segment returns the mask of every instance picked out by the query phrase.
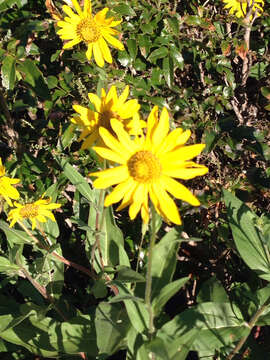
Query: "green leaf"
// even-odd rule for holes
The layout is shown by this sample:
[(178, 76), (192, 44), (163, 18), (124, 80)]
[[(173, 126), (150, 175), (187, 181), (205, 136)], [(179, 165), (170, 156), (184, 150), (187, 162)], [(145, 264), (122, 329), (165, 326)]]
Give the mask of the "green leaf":
[(67, 322), (62, 322), (62, 323), (54, 321), (51, 318), (49, 324), (48, 333), (51, 346), (59, 352), (67, 354), (76, 354), (80, 352), (85, 352), (90, 353), (94, 359), (98, 354), (96, 334), (95, 325), (93, 320), (88, 314), (83, 316), (79, 316), (72, 319)]
[(90, 186), (83, 176), (70, 164), (69, 164), (67, 159), (56, 159), (62, 168), (65, 176), (69, 179), (72, 184), (76, 186), (76, 188), (89, 202), (93, 202), (94, 200)]
[(50, 92), (48, 87), (45, 81), (42, 73), (37, 66), (32, 60), (28, 59), (24, 60), (26, 61), (20, 63), (20, 64), (17, 68), (22, 74), (24, 81), (25, 82), (30, 85), (30, 86), (36, 94), (38, 96), (45, 100), (49, 100), (50, 98)]
[(4, 232), (6, 236), (9, 243), (10, 247), (13, 247), (13, 244), (26, 244), (24, 243), (30, 244), (32, 243), (32, 239), (23, 231), (19, 230), (15, 230), (14, 228), (10, 228), (8, 224), (5, 222), (1, 220), (0, 221), (0, 227)]
[(175, 316), (174, 319), (168, 322), (157, 332), (157, 336), (161, 338), (168, 346), (170, 356), (175, 354), (180, 346), (180, 344), (186, 344), (186, 337), (188, 334), (193, 337), (192, 331), (198, 331), (191, 346), (191, 350), (198, 351), (200, 357), (213, 355), (213, 351), (232, 344), (242, 337), (248, 334), (250, 330), (246, 325), (246, 323), (242, 317), (241, 313), (238, 308), (230, 303), (222, 303), (206, 302), (208, 303), (203, 303), (186, 310), (180, 314)]
[(152, 304), (156, 316), (161, 312), (164, 306), (170, 298), (176, 294), (186, 283), (189, 279), (189, 277), (184, 277), (186, 278), (179, 279), (172, 282), (164, 286), (160, 291), (156, 297), (154, 297)]
[(13, 90), (14, 88), (16, 77), (16, 72), (15, 68), (16, 60), (14, 57), (8, 55), (8, 56), (5, 57), (2, 63), (1, 71), (2, 81), (2, 85), (8, 90)]
[[(130, 321), (132, 325), (137, 331), (137, 332), (142, 333), (146, 332), (148, 327), (149, 321), (149, 314), (146, 308), (146, 306), (143, 302), (131, 300), (127, 299), (129, 300), (123, 300)], [(129, 289), (124, 285), (120, 283), (115, 281), (114, 283), (117, 285), (119, 291), (119, 295), (122, 296), (128, 295), (129, 296), (133, 296), (133, 295)]]
[(0, 256), (0, 272), (3, 272), (8, 274), (13, 271), (17, 272), (18, 271), (20, 270), (20, 267), (10, 262), (7, 258)]
[(268, 87), (262, 87), (261, 90), (262, 95), (269, 100), (270, 100), (270, 88)]
[(136, 12), (134, 11), (132, 7), (124, 3), (122, 3), (119, 5), (114, 7), (114, 11), (120, 14), (121, 15), (127, 15), (132, 17), (136, 16)]
[(97, 280), (92, 288), (93, 295), (94, 295), (96, 299), (105, 298), (107, 295), (107, 287), (105, 281), (106, 280), (100, 279), (98, 280)]
[(134, 62), (136, 58), (138, 50), (137, 45), (137, 44), (136, 40), (132, 39), (128, 39), (127, 41), (127, 45), (130, 56), (133, 61)]
[(95, 319), (95, 325), (97, 337), (97, 345), (99, 349), (100, 354), (109, 356), (115, 352), (119, 349), (124, 345), (125, 339), (128, 329), (130, 325), (125, 309), (119, 304), (109, 304), (104, 302), (99, 304), (96, 310)]
[(255, 225), (259, 220), (258, 216), (249, 209), (244, 203), (227, 191), (223, 189), (224, 199), (227, 209), (227, 216), (236, 246), (242, 258), (250, 268), (256, 272), (261, 278), (270, 281), (270, 268), (269, 249), (267, 249), (262, 235), (259, 230)]
[(152, 63), (155, 64), (158, 59), (165, 58), (168, 54), (168, 48), (163, 46), (155, 50), (149, 55), (147, 60)]
[(174, 76), (173, 66), (173, 62), (170, 56), (169, 56), (163, 59), (163, 69), (164, 77), (166, 81), (169, 88), (171, 89), (172, 87)]
[(154, 298), (159, 295), (164, 286), (171, 282), (175, 270), (176, 264), (176, 257), (177, 249), (179, 245), (179, 233), (174, 229), (173, 229), (165, 235), (160, 241), (159, 243), (155, 245), (153, 250), (152, 269), (152, 297)]
[(117, 279), (118, 281), (126, 283), (127, 282), (145, 282), (145, 278), (142, 275), (128, 267), (124, 266), (117, 266), (117, 272), (118, 274)]
[(217, 280), (215, 276), (213, 276), (202, 284), (202, 286), (197, 297), (197, 302), (199, 303), (212, 301), (213, 302), (218, 302), (216, 303), (222, 302), (226, 302), (228, 301), (228, 297), (226, 292), (224, 288), (221, 283)]

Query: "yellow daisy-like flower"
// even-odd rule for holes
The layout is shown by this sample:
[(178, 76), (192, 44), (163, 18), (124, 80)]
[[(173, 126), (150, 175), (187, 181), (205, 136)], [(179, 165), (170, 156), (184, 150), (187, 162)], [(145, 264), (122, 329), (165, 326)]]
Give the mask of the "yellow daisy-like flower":
[(93, 55), (98, 66), (103, 67), (104, 65), (104, 60), (109, 63), (112, 63), (112, 57), (107, 42), (111, 44), (115, 49), (124, 50), (123, 44), (116, 38), (114, 36), (119, 34), (118, 30), (111, 29), (121, 23), (121, 20), (117, 21), (112, 17), (106, 19), (106, 15), (109, 9), (107, 7), (100, 11), (95, 15), (93, 17), (90, 0), (84, 0), (84, 6), (83, 11), (76, 0), (71, 0), (74, 7), (78, 14), (74, 13), (70, 6), (65, 5), (61, 8), (68, 16), (64, 18), (64, 21), (58, 21), (57, 24), (61, 29), (57, 33), (61, 38), (63, 40), (71, 40), (64, 44), (63, 49), (68, 49), (83, 41), (87, 46), (86, 56), (89, 61)]
[(197, 198), (183, 185), (173, 178), (187, 180), (207, 173), (208, 169), (204, 166), (191, 161), (196, 156), (203, 150), (205, 144), (199, 144), (184, 146), (191, 134), (190, 130), (183, 131), (180, 127), (169, 133), (169, 112), (163, 107), (159, 121), (158, 116), (158, 107), (154, 106), (147, 120), (147, 131), (146, 136), (142, 136), (131, 139), (129, 135), (124, 129), (122, 124), (116, 119), (111, 119), (111, 125), (117, 137), (112, 136), (106, 128), (100, 128), (100, 135), (107, 147), (94, 147), (95, 151), (102, 157), (121, 165), (120, 166), (89, 174), (98, 178), (93, 182), (95, 188), (103, 189), (118, 184), (105, 199), (104, 205), (109, 206), (122, 200), (117, 210), (120, 210), (129, 205), (129, 217), (134, 220), (140, 210), (144, 222), (149, 223), (149, 197), (157, 212), (167, 220), (177, 224), (181, 224), (181, 219), (176, 204), (168, 193), (177, 198), (196, 206), (200, 204)]
[(20, 179), (10, 178), (5, 176), (5, 168), (2, 163), (2, 159), (0, 157), (0, 197), (3, 197), (10, 207), (11, 205), (12, 207), (12, 201), (9, 199), (13, 199), (15, 200), (19, 199), (20, 195), (16, 188), (11, 186), (20, 182)]
[[(126, 86), (122, 94), (118, 97), (115, 85), (111, 87), (107, 95), (105, 91), (102, 87), (100, 98), (95, 93), (89, 93), (88, 96), (90, 100), (95, 106), (95, 111), (93, 111), (88, 108), (78, 105), (73, 105), (74, 110), (80, 115), (71, 119), (71, 122), (79, 126), (82, 130), (79, 140), (80, 141), (84, 139), (81, 149), (90, 148), (96, 141), (98, 145), (105, 145), (99, 135), (99, 128), (102, 127), (106, 128), (112, 134), (112, 130), (110, 122), (113, 118), (117, 119), (123, 123), (125, 127), (129, 132), (134, 134), (134, 122), (133, 117), (139, 113), (140, 105), (136, 99), (127, 100), (129, 93), (129, 86)], [(145, 122), (139, 119), (139, 123), (141, 127), (145, 127)]]
[(41, 198), (33, 203), (28, 203), (24, 205), (14, 202), (16, 209), (11, 210), (8, 215), (8, 220), (11, 221), (10, 226), (12, 228), (17, 221), (22, 221), (25, 219), (29, 219), (32, 223), (32, 231), (37, 226), (36, 222), (38, 221), (43, 223), (47, 221), (46, 217), (52, 220), (52, 221), (56, 221), (54, 216), (51, 210), (61, 207), (61, 204), (51, 203), (51, 198), (43, 199), (43, 195)]
[[(236, 15), (236, 17), (241, 18), (245, 17), (247, 13), (247, 8), (251, 6), (252, 6), (252, 12), (254, 15), (255, 11), (257, 16), (261, 16), (263, 12), (264, 1), (262, 0), (254, 0), (254, 4), (252, 0), (223, 0), (223, 2), (227, 5), (223, 8), (230, 8), (229, 13), (229, 14)], [(250, 16), (250, 19), (252, 19), (252, 16)]]

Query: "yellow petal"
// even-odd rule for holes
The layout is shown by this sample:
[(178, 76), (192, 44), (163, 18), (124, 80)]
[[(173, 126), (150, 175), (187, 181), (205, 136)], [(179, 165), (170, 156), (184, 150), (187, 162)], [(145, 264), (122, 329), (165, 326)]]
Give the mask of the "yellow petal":
[(82, 16), (83, 14), (80, 6), (77, 0), (71, 0), (74, 7), (79, 15)]
[(164, 106), (161, 113), (159, 122), (158, 122), (153, 130), (152, 137), (152, 142), (154, 146), (154, 149), (157, 149), (167, 135), (169, 131), (169, 116), (168, 111)]
[(137, 215), (141, 208), (143, 200), (145, 197), (145, 192), (148, 192), (147, 185), (143, 184), (139, 184), (136, 189), (133, 195), (133, 201), (129, 208), (129, 215), (131, 220), (133, 220)]
[(110, 148), (121, 155), (122, 154), (126, 151), (126, 148), (122, 146), (122, 144), (113, 136), (112, 136), (108, 130), (102, 127), (100, 127), (99, 132), (105, 144)]
[(111, 53), (107, 44), (105, 40), (102, 37), (98, 40), (101, 51), (106, 62), (111, 64), (112, 62), (112, 60)]
[(76, 45), (81, 42), (81, 39), (78, 37), (64, 44), (63, 49), (67, 49), (71, 48), (75, 45)]
[(101, 31), (103, 36), (107, 42), (108, 42), (114, 47), (117, 49), (122, 50), (124, 50), (124, 45), (117, 39), (112, 36), (106, 32), (105, 31)]
[(176, 198), (189, 203), (194, 206), (199, 206), (200, 204), (199, 200), (183, 185), (178, 182), (172, 178), (163, 176), (160, 180), (161, 181), (164, 188), (166, 190), (170, 193)]
[(129, 93), (129, 86), (127, 85), (123, 91), (121, 95), (120, 94), (118, 101), (119, 99), (119, 103), (125, 104), (123, 103), (127, 100)]
[(188, 168), (183, 167), (181, 168), (175, 168), (171, 167), (171, 169), (162, 170), (165, 175), (181, 179), (186, 180), (187, 180), (191, 179), (195, 177), (204, 175), (208, 172), (208, 168), (202, 165), (196, 164), (195, 163), (196, 167), (190, 168), (186, 167)]
[(99, 67), (103, 67), (104, 65), (104, 59), (98, 42), (95, 42), (93, 45), (93, 51), (94, 57), (96, 62)]
[(130, 178), (116, 186), (112, 192), (108, 195), (106, 197), (104, 202), (104, 206), (106, 206), (106, 207), (118, 202), (124, 197), (126, 193), (130, 188), (133, 184), (133, 180)]
[(104, 159), (106, 159), (119, 164), (123, 164), (126, 163), (126, 158), (125, 160), (121, 154), (121, 156), (117, 153), (107, 148), (94, 146), (93, 148), (97, 153), (98, 155)]
[(96, 94), (92, 93), (88, 93), (88, 96), (91, 103), (93, 103), (97, 112), (100, 112), (101, 104), (101, 100)]
[(113, 84), (109, 90), (107, 95), (106, 98), (106, 104), (113, 104), (117, 103), (118, 99), (116, 88)]
[(104, 189), (108, 187), (122, 182), (128, 179), (129, 175), (128, 171), (126, 166), (120, 166), (113, 168), (102, 171), (96, 173), (88, 174), (91, 176), (96, 176), (100, 177), (93, 182), (93, 186), (99, 189)]
[(84, 15), (91, 15), (92, 11), (91, 6), (91, 0), (84, 0), (84, 9), (83, 11)]
[(162, 187), (161, 184), (156, 184), (155, 182), (152, 186), (154, 192), (159, 201), (159, 209), (163, 217), (174, 223), (179, 225), (181, 224), (181, 220), (177, 207), (175, 203), (172, 199)]
[(130, 138), (130, 137), (126, 131), (124, 130), (123, 125), (121, 122), (115, 119), (111, 119), (111, 124), (112, 128), (117, 135), (119, 142), (125, 149), (125, 155), (123, 154), (121, 154), (125, 156), (125, 159), (128, 159), (132, 153), (136, 150), (136, 147), (134, 143)]
[(172, 151), (168, 153), (164, 154), (164, 156), (160, 155), (161, 159), (168, 163), (173, 163), (176, 165), (180, 162), (193, 159), (195, 157), (199, 154), (201, 153), (205, 146), (205, 144), (197, 144), (193, 145), (183, 146)]
[(92, 43), (88, 43), (88, 47), (86, 52), (86, 56), (88, 60), (91, 60), (92, 56), (93, 49), (93, 45)]

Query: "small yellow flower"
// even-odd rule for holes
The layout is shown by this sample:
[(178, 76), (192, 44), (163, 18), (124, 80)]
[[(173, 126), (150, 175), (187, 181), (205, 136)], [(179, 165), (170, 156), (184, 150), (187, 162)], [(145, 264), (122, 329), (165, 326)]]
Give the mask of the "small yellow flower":
[(20, 182), (20, 179), (13, 179), (5, 176), (5, 168), (2, 164), (2, 160), (0, 157), (0, 197), (3, 197), (10, 207), (11, 205), (12, 207), (12, 201), (9, 199), (13, 199), (15, 200), (19, 199), (20, 195), (16, 188), (11, 186)]
[[(82, 130), (79, 140), (80, 141), (84, 139), (81, 149), (90, 148), (95, 141), (99, 145), (105, 145), (99, 135), (99, 128), (103, 127), (112, 133), (112, 129), (110, 123), (111, 119), (115, 118), (122, 122), (127, 130), (134, 135), (135, 127), (134, 128), (135, 121), (133, 117), (138, 114), (140, 107), (136, 99), (127, 100), (129, 93), (129, 88), (127, 85), (122, 93), (118, 98), (116, 86), (112, 86), (107, 94), (103, 88), (102, 88), (100, 97), (93, 93), (89, 93), (88, 96), (90, 100), (95, 106), (95, 111), (93, 111), (88, 108), (78, 105), (73, 106), (74, 110), (80, 115), (71, 119), (71, 122), (79, 126)], [(141, 127), (145, 127), (145, 122), (139, 119), (139, 123)]]
[(109, 63), (112, 63), (112, 57), (107, 42), (111, 44), (115, 49), (124, 50), (123, 44), (116, 38), (114, 36), (119, 34), (118, 30), (111, 29), (121, 23), (121, 20), (117, 21), (112, 17), (106, 19), (106, 15), (109, 9), (107, 7), (100, 11), (95, 15), (93, 17), (90, 0), (84, 0), (84, 6), (83, 11), (76, 0), (71, 0), (74, 7), (77, 12), (76, 15), (68, 5), (63, 5), (62, 9), (68, 15), (64, 19), (64, 21), (58, 21), (57, 24), (61, 29), (57, 33), (62, 40), (71, 40), (64, 44), (63, 49), (68, 49), (81, 42), (84, 42), (87, 46), (86, 56), (89, 61), (93, 55), (98, 66), (103, 67), (104, 65), (104, 60)]
[(146, 136), (142, 136), (131, 139), (129, 135), (125, 130), (122, 123), (116, 119), (111, 119), (111, 125), (117, 137), (112, 136), (108, 130), (101, 127), (99, 133), (107, 147), (94, 147), (95, 151), (103, 158), (119, 164), (118, 166), (90, 174), (97, 177), (93, 184), (95, 188), (104, 189), (113, 185), (117, 185), (110, 194), (106, 196), (104, 205), (109, 206), (122, 200), (117, 210), (120, 210), (129, 205), (129, 215), (131, 219), (135, 218), (140, 210), (143, 222), (148, 223), (149, 219), (149, 197), (157, 212), (167, 220), (177, 224), (181, 224), (181, 219), (176, 204), (168, 193), (177, 198), (196, 206), (200, 204), (197, 198), (183, 185), (173, 178), (186, 180), (208, 173), (207, 167), (190, 161), (202, 151), (205, 145), (200, 144), (184, 146), (191, 134), (190, 130), (183, 131), (180, 127), (169, 133), (169, 112), (163, 107), (159, 121), (158, 116), (158, 107), (154, 106), (147, 120), (147, 131)]
[(58, 208), (62, 205), (55, 203), (50, 203), (52, 198), (43, 199), (43, 195), (41, 198), (33, 203), (28, 203), (24, 205), (14, 202), (16, 209), (11, 210), (8, 215), (8, 220), (11, 221), (10, 226), (12, 228), (17, 221), (22, 221), (29, 218), (32, 223), (32, 229), (35, 229), (37, 220), (38, 221), (43, 223), (47, 221), (46, 217), (52, 220), (52, 221), (56, 221), (54, 216), (51, 210)]
[[(255, 11), (257, 16), (261, 16), (263, 12), (264, 1), (262, 0), (254, 0), (254, 4), (252, 0), (223, 0), (223, 2), (227, 5), (223, 8), (230, 8), (229, 14), (236, 15), (236, 17), (241, 18), (245, 17), (247, 13), (247, 9), (248, 5), (253, 7), (252, 8), (252, 12), (254, 16)], [(252, 16), (250, 16), (250, 21), (252, 18)]]

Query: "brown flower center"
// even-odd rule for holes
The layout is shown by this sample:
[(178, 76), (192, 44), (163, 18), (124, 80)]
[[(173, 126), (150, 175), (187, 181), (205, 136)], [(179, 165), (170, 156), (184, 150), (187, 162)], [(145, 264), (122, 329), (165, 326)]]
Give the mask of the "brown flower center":
[(38, 212), (39, 206), (34, 204), (26, 204), (25, 206), (21, 208), (19, 212), (20, 214), (23, 218), (32, 218), (38, 216)]
[(122, 120), (120, 116), (116, 113), (110, 110), (107, 110), (100, 113), (99, 114), (100, 126), (104, 127), (109, 131), (112, 133), (113, 132), (111, 127), (110, 120), (113, 118), (117, 119), (121, 121)]
[(130, 176), (132, 176), (135, 181), (142, 183), (149, 183), (159, 178), (160, 177), (162, 168), (159, 159), (150, 151), (140, 151), (136, 153), (129, 159), (127, 164)]
[(94, 20), (90, 18), (85, 18), (84, 20), (83, 18), (77, 26), (77, 34), (87, 43), (92, 43), (97, 41), (100, 37), (100, 30)]

